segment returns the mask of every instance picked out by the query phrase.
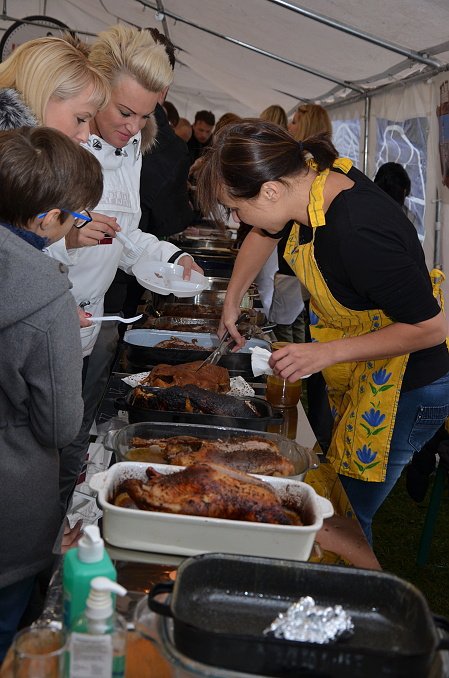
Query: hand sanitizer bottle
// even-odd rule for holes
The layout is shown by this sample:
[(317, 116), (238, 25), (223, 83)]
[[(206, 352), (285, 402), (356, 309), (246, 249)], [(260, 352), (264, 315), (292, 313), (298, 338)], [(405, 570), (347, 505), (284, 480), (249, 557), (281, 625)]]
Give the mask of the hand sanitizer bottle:
[(114, 611), (111, 592), (122, 596), (127, 593), (126, 589), (105, 577), (95, 577), (91, 582), (89, 595), (87, 600), (85, 612), (74, 621), (69, 642), (68, 673), (69, 678), (125, 678), (125, 664), (127, 629), (126, 620)]
[(104, 542), (100, 535), (100, 531), (97, 525), (87, 525), (83, 531), (83, 535), (79, 541), (77, 548), (70, 549), (64, 556), (63, 565), (63, 595), (64, 625), (67, 630), (71, 629), (73, 622), (85, 609), (87, 598), (89, 594), (91, 581), (94, 577), (103, 576), (116, 582), (117, 576), (115, 568), (104, 546)]

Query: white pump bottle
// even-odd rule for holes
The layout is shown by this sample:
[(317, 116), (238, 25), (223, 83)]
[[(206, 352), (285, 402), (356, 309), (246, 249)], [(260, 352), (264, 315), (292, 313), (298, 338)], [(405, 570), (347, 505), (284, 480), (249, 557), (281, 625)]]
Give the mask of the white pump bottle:
[(125, 588), (105, 577), (95, 577), (91, 582), (85, 612), (75, 620), (70, 637), (69, 656), (69, 678), (125, 678), (125, 663), (127, 628), (126, 621), (114, 611), (111, 593), (115, 593), (123, 597), (127, 592)]

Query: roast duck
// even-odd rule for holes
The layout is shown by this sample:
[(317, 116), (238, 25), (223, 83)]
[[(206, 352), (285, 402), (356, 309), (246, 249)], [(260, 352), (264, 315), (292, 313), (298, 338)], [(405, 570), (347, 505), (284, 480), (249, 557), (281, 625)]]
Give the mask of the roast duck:
[(200, 351), (211, 350), (212, 352), (212, 347), (208, 347), (197, 344), (198, 340), (194, 338), (190, 342), (175, 336), (169, 338), (171, 339), (164, 340), (156, 344), (155, 344), (154, 348), (168, 349), (193, 350)]
[[(181, 466), (188, 466), (200, 462), (223, 465), (243, 472), (274, 476), (289, 476), (295, 474), (295, 467), (291, 461), (279, 453), (278, 447), (275, 442), (256, 435), (249, 436), (234, 436), (227, 440), (209, 440), (187, 435), (183, 435), (159, 439), (133, 438), (129, 444), (134, 448), (140, 448), (142, 452), (159, 453), (165, 463)], [(135, 449), (128, 455), (128, 459), (134, 459), (144, 461), (144, 455), (139, 455), (140, 449)]]
[(215, 464), (197, 463), (180, 471), (168, 474), (160, 474), (150, 466), (146, 471), (148, 478), (147, 482), (137, 479), (126, 479), (121, 482), (112, 501), (122, 506), (127, 504), (122, 499), (127, 494), (134, 506), (143, 510), (226, 519), (286, 525), (301, 525), (298, 514), (284, 507), (275, 491), (270, 485), (239, 471)]
[(201, 367), (203, 361), (196, 361), (187, 363), (175, 365), (160, 364), (154, 367), (149, 374), (141, 383), (145, 385), (163, 388), (174, 386), (196, 385), (198, 387), (221, 393), (225, 393), (230, 390), (230, 382), (228, 370), (220, 366), (207, 364)]
[(132, 399), (132, 405), (151, 410), (191, 413), (213, 414), (234, 417), (258, 417), (261, 415), (251, 403), (232, 396), (212, 391), (190, 384), (183, 386), (174, 386), (156, 389), (143, 384), (134, 388)]

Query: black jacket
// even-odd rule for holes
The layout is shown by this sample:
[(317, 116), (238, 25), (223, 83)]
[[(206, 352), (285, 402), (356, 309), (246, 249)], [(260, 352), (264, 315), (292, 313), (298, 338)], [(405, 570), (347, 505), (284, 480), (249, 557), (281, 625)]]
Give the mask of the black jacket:
[(184, 229), (191, 223), (193, 214), (189, 201), (187, 187), (187, 182), (190, 163), (187, 145), (181, 138), (177, 136), (169, 124), (167, 117), (162, 107), (158, 104), (155, 111), (155, 115), (158, 127), (156, 142), (151, 151), (143, 156), (141, 173), (140, 194), (142, 215), (139, 226), (141, 230), (155, 235), (159, 238), (165, 238)]

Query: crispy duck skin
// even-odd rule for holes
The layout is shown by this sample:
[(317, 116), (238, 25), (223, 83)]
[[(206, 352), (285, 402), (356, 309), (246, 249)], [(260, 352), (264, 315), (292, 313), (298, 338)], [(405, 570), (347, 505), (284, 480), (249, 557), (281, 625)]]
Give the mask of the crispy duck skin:
[(295, 468), (292, 462), (280, 454), (275, 443), (260, 437), (255, 436), (250, 438), (238, 436), (227, 441), (209, 441), (187, 436), (179, 436), (168, 441), (164, 450), (164, 457), (171, 464), (182, 466), (189, 466), (197, 462), (213, 463), (226, 466), (248, 473), (278, 476), (288, 476), (295, 474)]
[(225, 393), (230, 390), (230, 383), (228, 370), (217, 365), (206, 365), (201, 367), (203, 361), (195, 361), (176, 365), (160, 364), (154, 367), (149, 374), (141, 383), (151, 386), (166, 388), (172, 386), (185, 386), (190, 384), (216, 392)]
[(148, 483), (135, 479), (124, 480), (121, 486), (122, 491), (127, 492), (136, 505), (142, 510), (194, 515), (198, 516), (286, 525), (296, 525), (301, 524), (298, 516), (291, 511), (284, 509), (274, 490), (267, 484), (243, 473), (223, 466), (202, 463), (192, 465), (181, 471), (169, 474), (160, 474), (151, 467), (147, 469)]
[(152, 410), (186, 412), (210, 414), (244, 418), (261, 416), (244, 401), (230, 395), (220, 394), (192, 385), (187, 385), (183, 387), (175, 386), (150, 392), (139, 386), (134, 389), (134, 396), (133, 403)]
[(157, 439), (151, 439), (135, 437), (129, 442), (131, 446), (136, 448), (157, 445), (163, 453), (164, 461), (172, 465), (187, 466), (200, 462), (213, 463), (230, 467), (248, 473), (277, 476), (289, 476), (295, 474), (295, 467), (291, 461), (279, 453), (278, 447), (275, 442), (256, 435), (252, 436), (235, 436), (227, 440), (209, 440), (187, 435), (183, 435)]

